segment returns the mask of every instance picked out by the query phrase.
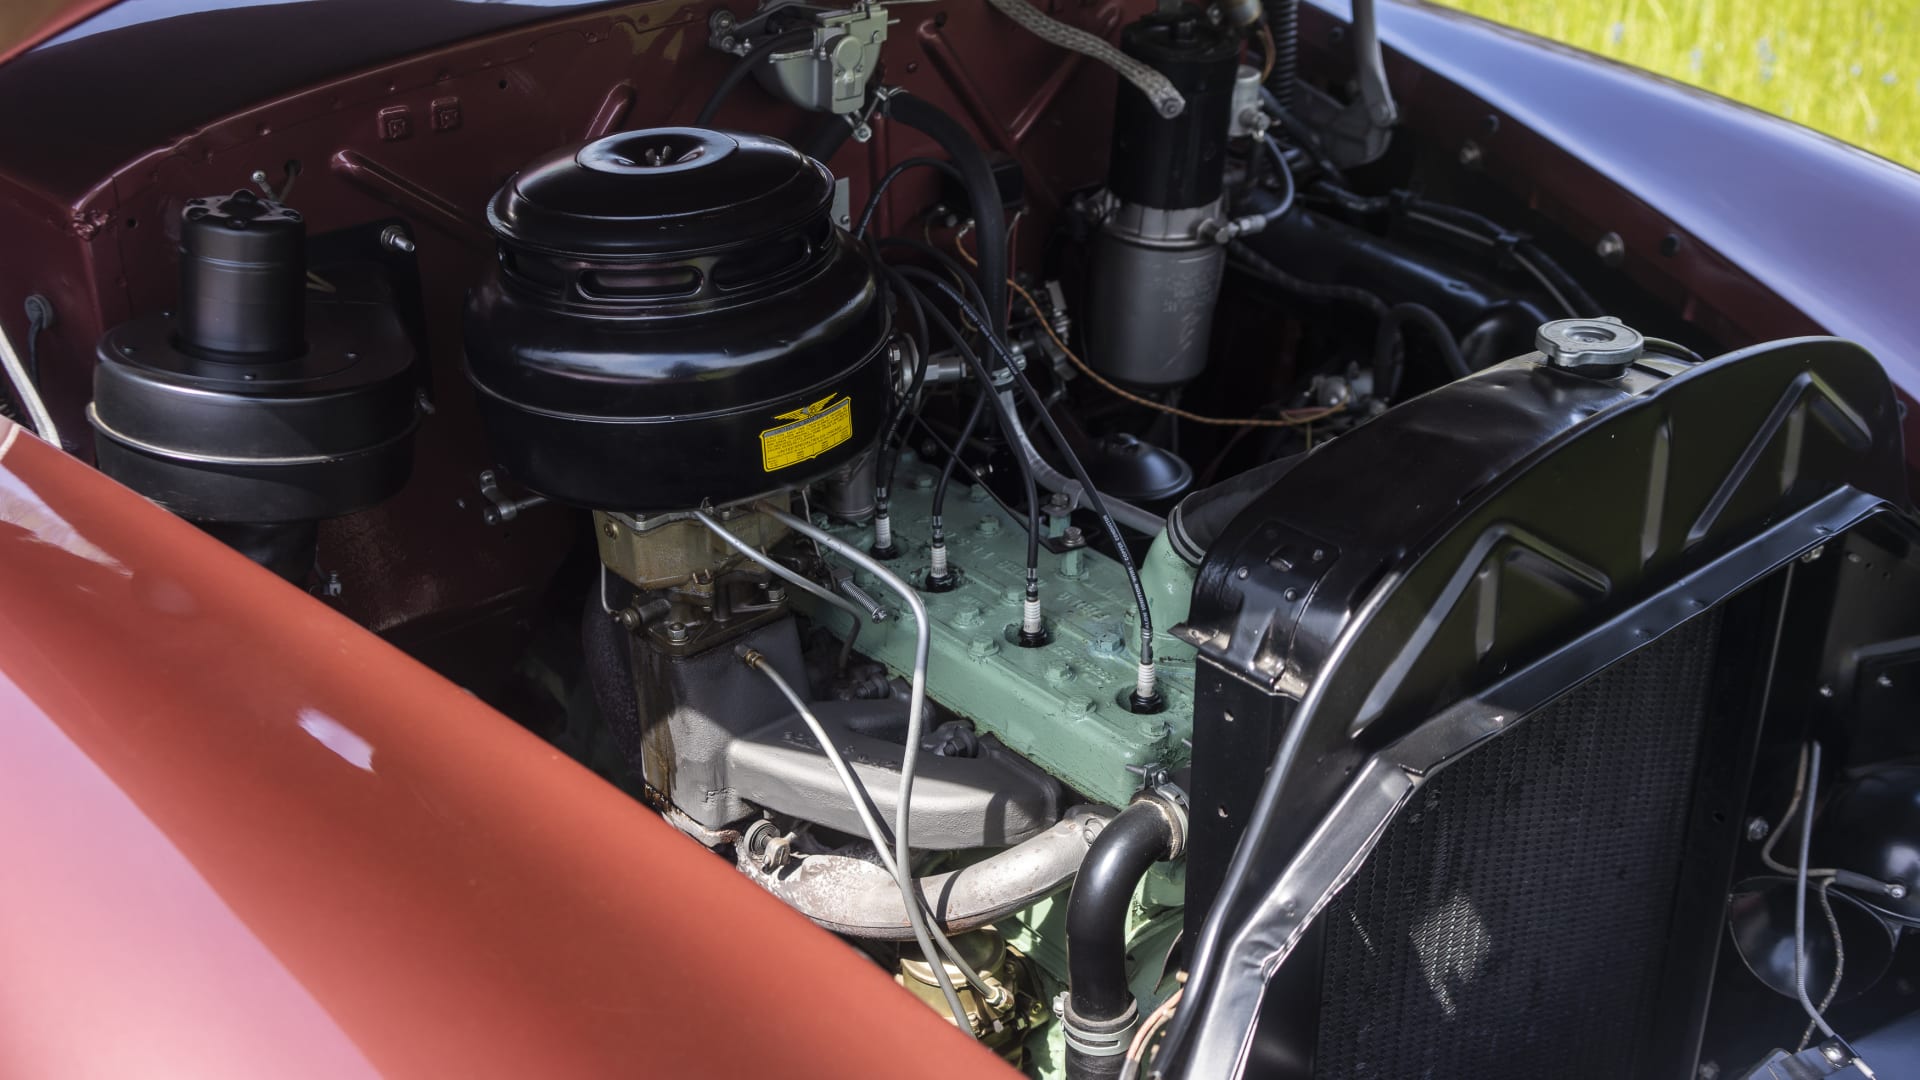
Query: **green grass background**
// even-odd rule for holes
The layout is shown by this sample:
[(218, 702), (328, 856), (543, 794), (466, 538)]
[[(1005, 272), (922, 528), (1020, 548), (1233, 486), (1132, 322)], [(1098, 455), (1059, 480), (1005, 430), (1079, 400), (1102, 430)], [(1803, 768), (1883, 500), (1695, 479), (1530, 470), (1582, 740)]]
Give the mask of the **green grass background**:
[(1911, 168), (1920, 169), (1920, 0), (1443, 0), (1454, 7), (1652, 71), (1749, 104), (1855, 144)]

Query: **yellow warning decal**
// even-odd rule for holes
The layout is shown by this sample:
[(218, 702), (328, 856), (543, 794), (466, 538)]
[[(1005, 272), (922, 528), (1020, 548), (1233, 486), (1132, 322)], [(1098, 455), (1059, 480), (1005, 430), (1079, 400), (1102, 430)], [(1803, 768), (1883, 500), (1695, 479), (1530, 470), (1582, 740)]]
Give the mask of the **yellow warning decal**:
[(841, 398), (836, 394), (800, 409), (778, 415), (775, 420), (791, 421), (781, 426), (763, 431), (760, 435), (764, 471), (770, 473), (816, 457), (849, 440), (853, 433), (850, 398)]

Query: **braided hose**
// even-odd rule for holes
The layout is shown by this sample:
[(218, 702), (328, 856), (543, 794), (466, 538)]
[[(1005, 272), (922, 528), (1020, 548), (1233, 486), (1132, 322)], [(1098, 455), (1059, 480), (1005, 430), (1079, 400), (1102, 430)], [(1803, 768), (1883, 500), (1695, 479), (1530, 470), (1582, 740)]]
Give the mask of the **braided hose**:
[(1101, 37), (1051, 18), (1024, 0), (989, 0), (993, 7), (1042, 40), (1085, 56), (1108, 66), (1147, 95), (1161, 115), (1168, 118), (1179, 116), (1185, 109), (1185, 99), (1166, 77), (1151, 67), (1130, 57)]

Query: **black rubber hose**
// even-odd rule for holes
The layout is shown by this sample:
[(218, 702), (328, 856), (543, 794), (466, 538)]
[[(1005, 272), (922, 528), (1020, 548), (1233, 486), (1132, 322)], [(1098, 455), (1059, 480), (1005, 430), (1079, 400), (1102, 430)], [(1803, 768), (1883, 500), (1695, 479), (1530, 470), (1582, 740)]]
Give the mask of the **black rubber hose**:
[(1005, 217), (998, 185), (984, 152), (959, 123), (942, 110), (911, 94), (898, 92), (885, 99), (886, 114), (934, 139), (958, 167), (967, 193), (978, 236), (978, 279), (986, 302), (986, 314), (996, 335), (1005, 333), (1007, 321), (1007, 282), (1009, 266)]
[(1070, 1000), (1075, 1017), (1084, 1020), (1110, 1020), (1123, 1016), (1134, 1003), (1125, 972), (1125, 932), (1128, 907), (1140, 881), (1153, 864), (1171, 857), (1174, 830), (1165, 812), (1151, 802), (1135, 802), (1106, 824), (1090, 847), (1072, 885), (1066, 916), (1066, 934)]
[[(1383, 360), (1391, 362), (1390, 355), (1383, 358), (1382, 352), (1390, 354), (1393, 337), (1404, 339), (1403, 327), (1409, 324), (1420, 326), (1436, 347), (1449, 374), (1455, 379), (1464, 378), (1474, 373), (1466, 361), (1451, 330), (1436, 312), (1423, 305), (1411, 302), (1394, 304), (1384, 325), (1395, 327), (1392, 335), (1383, 334), (1381, 344), (1376, 351), (1375, 364), (1377, 377)], [(1398, 387), (1397, 375), (1391, 387), (1377, 387), (1376, 391), (1389, 400)]]
[[(1093, 842), (1073, 881), (1066, 916), (1066, 932), (1069, 1000), (1066, 1019), (1070, 1036), (1077, 1031), (1112, 1037), (1122, 1036), (1134, 1019), (1135, 1002), (1126, 977), (1126, 925), (1131, 899), (1151, 865), (1174, 856), (1175, 830), (1165, 811), (1149, 801), (1138, 801), (1109, 821)], [(1125, 1055), (1081, 1053), (1069, 1036), (1066, 1073), (1069, 1080), (1103, 1080), (1120, 1075)]]
[(777, 50), (812, 41), (812, 29), (801, 29), (767, 38), (744, 54), (716, 87), (693, 121), (693, 127), (708, 127), (727, 96), (752, 74), (753, 69)]
[(1312, 282), (1296, 277), (1265, 258), (1244, 242), (1234, 241), (1227, 246), (1232, 259), (1231, 265), (1266, 283), (1312, 300), (1348, 302), (1364, 306), (1378, 319), (1385, 320), (1391, 317), (1391, 306), (1376, 294), (1358, 287), (1338, 284)]

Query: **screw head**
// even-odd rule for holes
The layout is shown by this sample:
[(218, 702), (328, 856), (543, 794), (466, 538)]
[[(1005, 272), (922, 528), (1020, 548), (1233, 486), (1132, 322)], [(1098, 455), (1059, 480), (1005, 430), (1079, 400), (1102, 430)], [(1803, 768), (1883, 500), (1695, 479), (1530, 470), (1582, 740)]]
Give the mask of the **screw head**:
[(1750, 842), (1757, 842), (1765, 839), (1772, 829), (1770, 823), (1763, 817), (1755, 816), (1749, 820), (1746, 826), (1746, 836)]

